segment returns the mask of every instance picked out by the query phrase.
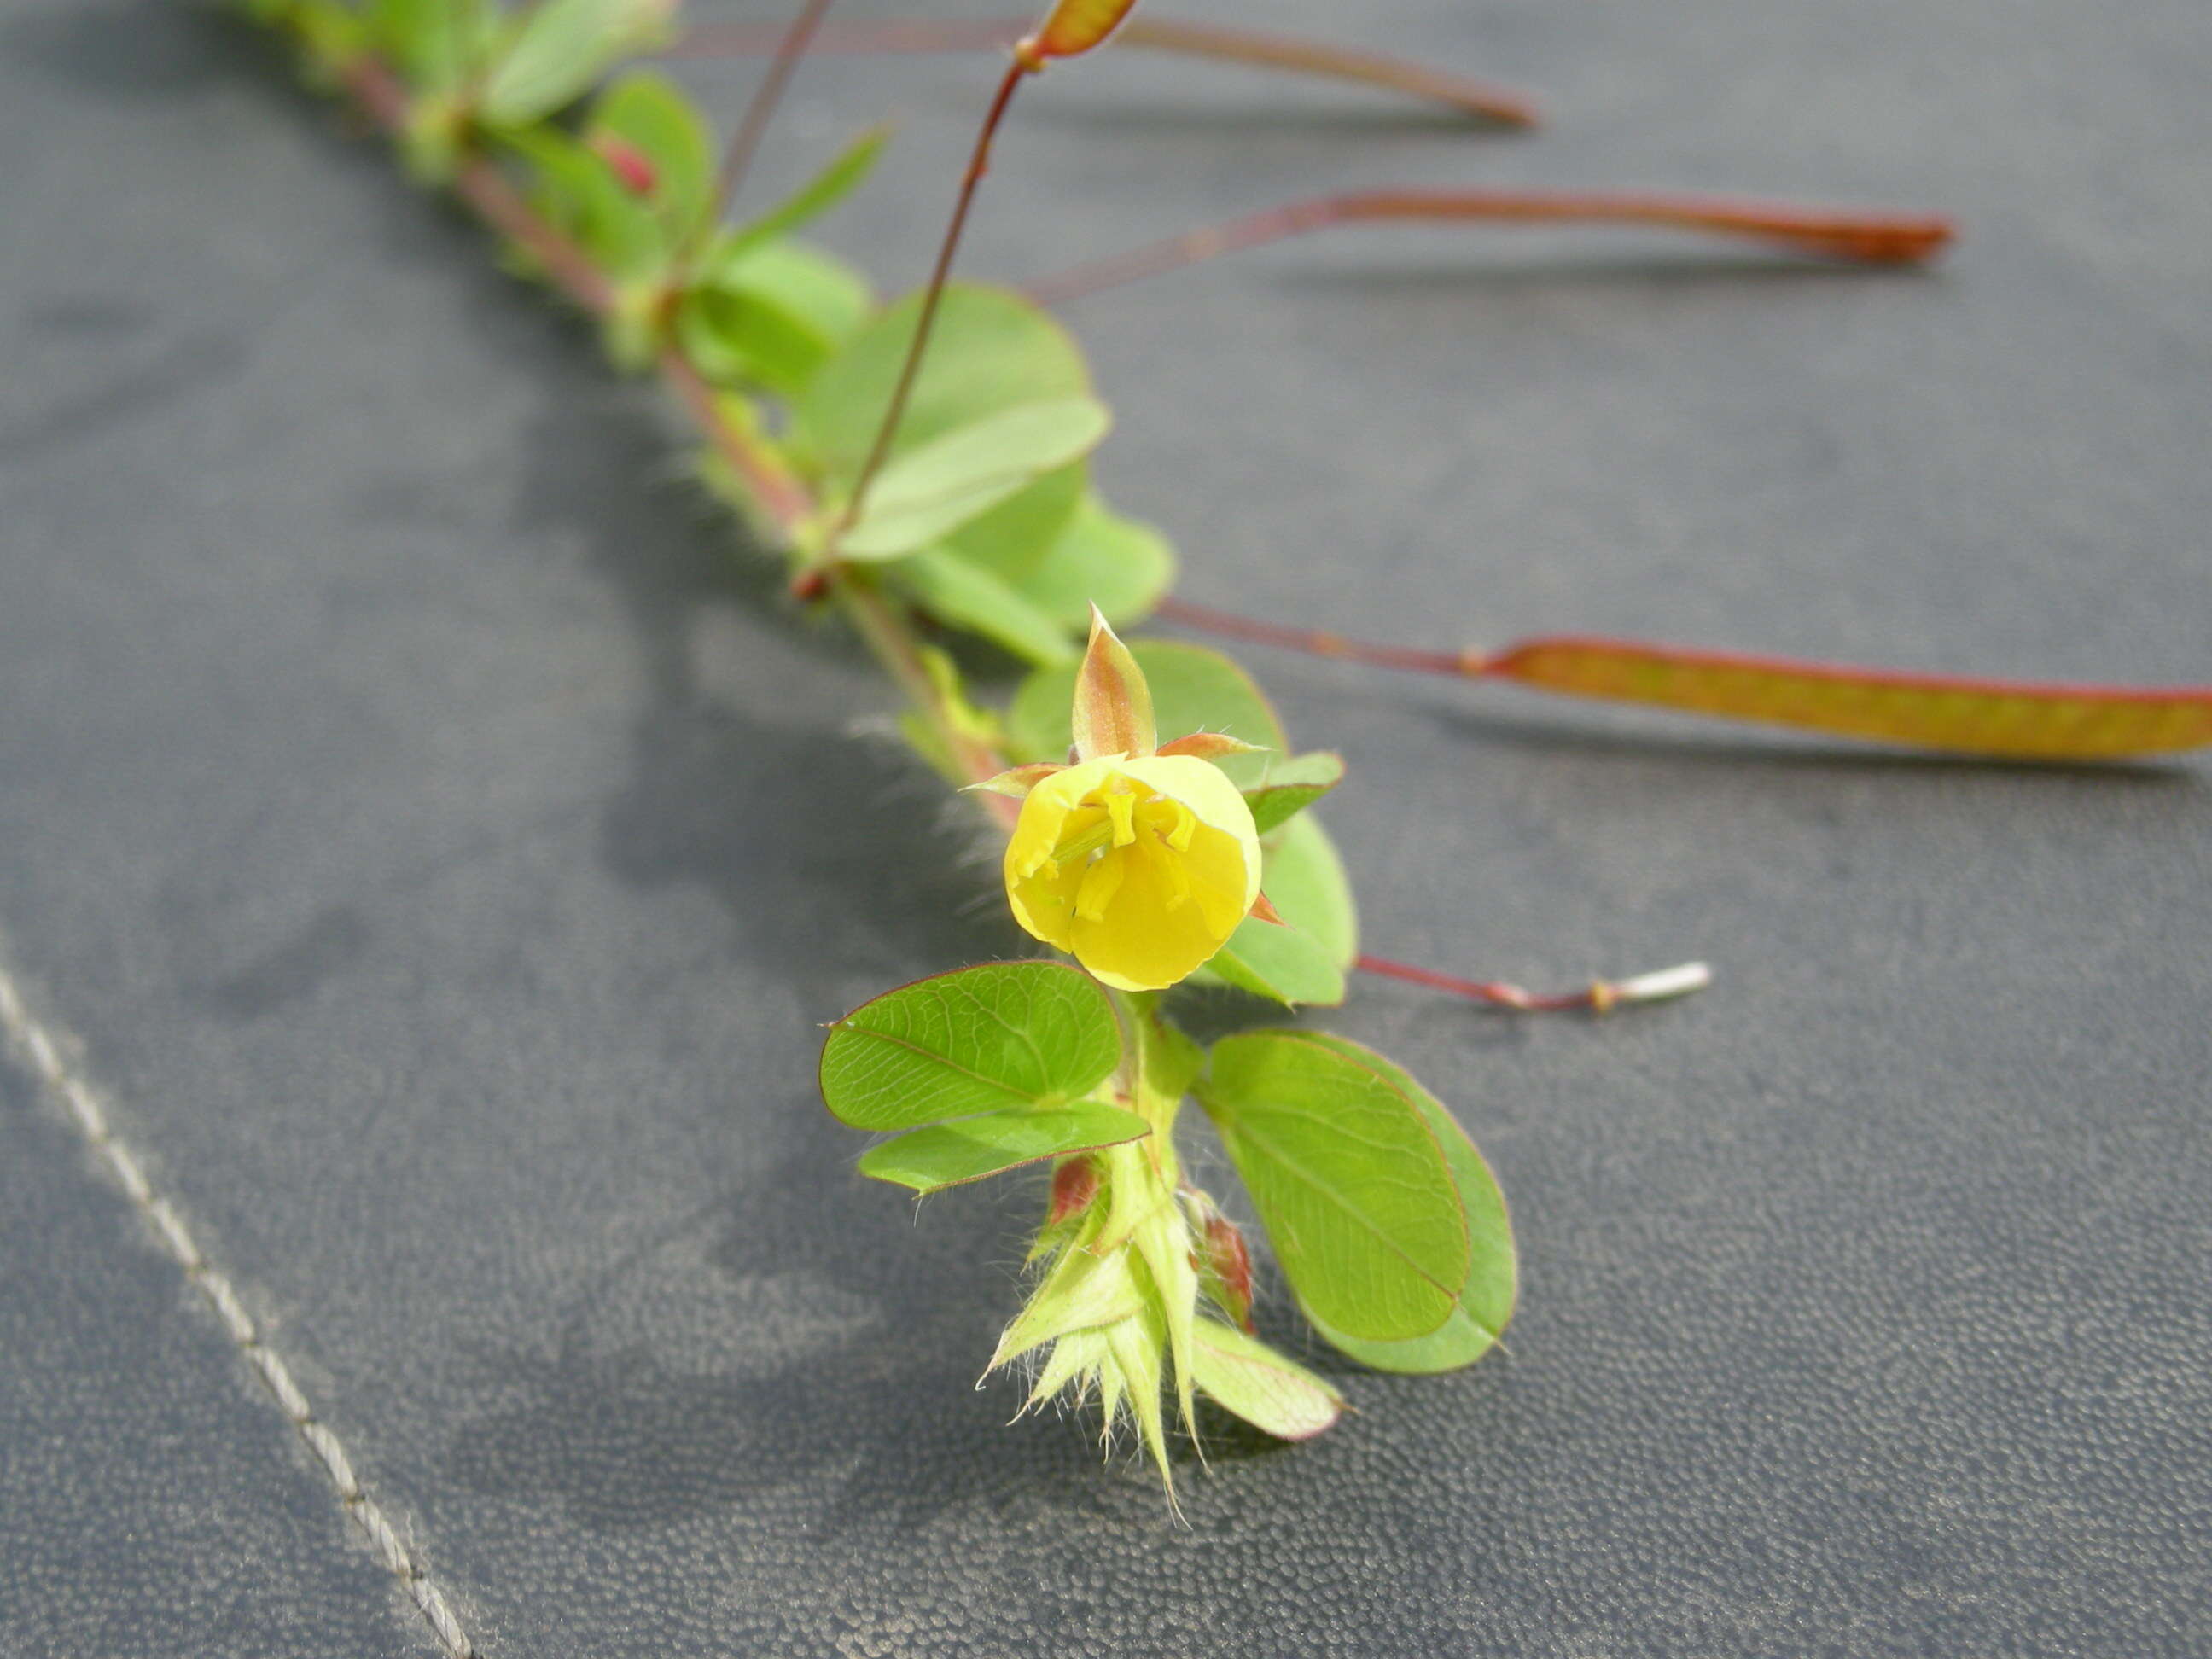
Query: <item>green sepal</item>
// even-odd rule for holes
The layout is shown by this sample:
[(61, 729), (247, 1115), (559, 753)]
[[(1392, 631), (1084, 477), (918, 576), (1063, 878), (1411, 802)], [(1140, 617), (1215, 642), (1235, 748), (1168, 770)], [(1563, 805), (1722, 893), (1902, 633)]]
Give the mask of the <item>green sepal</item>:
[(1225, 1409), (1267, 1433), (1291, 1442), (1310, 1438), (1333, 1425), (1343, 1410), (1342, 1396), (1329, 1383), (1244, 1332), (1208, 1318), (1195, 1323), (1192, 1364), (1198, 1388)]
[[(1129, 647), (1150, 687), (1158, 733), (1163, 742), (1199, 731), (1222, 732), (1279, 756), (1290, 749), (1277, 714), (1249, 675), (1232, 659), (1207, 647), (1173, 641), (1139, 641)], [(1018, 692), (1007, 720), (1009, 738), (1023, 759), (1063, 759), (1073, 740), (1071, 715), (1075, 684), (1074, 666), (1041, 670), (1028, 678)], [(1259, 785), (1272, 756), (1253, 754), (1227, 757), (1218, 764), (1241, 788)]]
[(1119, 1252), (1100, 1253), (1078, 1247), (1063, 1250), (1015, 1320), (1006, 1328), (986, 1370), (994, 1370), (1048, 1342), (1097, 1328), (1139, 1313), (1143, 1306), (1143, 1289), (1129, 1272), (1128, 1259)]

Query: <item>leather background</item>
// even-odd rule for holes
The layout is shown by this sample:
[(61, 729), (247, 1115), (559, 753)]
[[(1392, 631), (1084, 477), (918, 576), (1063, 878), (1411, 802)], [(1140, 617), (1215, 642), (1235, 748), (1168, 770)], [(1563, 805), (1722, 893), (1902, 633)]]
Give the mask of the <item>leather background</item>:
[[(1332, 807), (1378, 951), (1539, 982), (1709, 957), (1720, 983), (1692, 1004), (1598, 1024), (1503, 1019), (1371, 982), (1328, 1025), (1382, 1048), (1457, 1106), (1515, 1203), (1526, 1277), (1511, 1354), (1443, 1381), (1336, 1371), (1358, 1414), (1300, 1451), (1225, 1438), (1171, 1527), (1150, 1480), (973, 1378), (1009, 1310), (1033, 1182), (908, 1205), (850, 1173), (859, 1147), (812, 1097), (813, 1025), (890, 983), (1018, 945), (931, 784), (865, 734), (890, 696), (835, 632), (802, 627), (684, 481), (653, 396), (607, 377), (582, 331), (496, 274), (469, 227), (409, 189), (240, 27), (155, 0), (9, 0), (0, 33), (0, 925), (39, 1006), (84, 1038), (90, 1072), (491, 1656), (1281, 1656), (2186, 1655), (2212, 1647), (2212, 1315), (2209, 1313), (2212, 800), (2205, 763), (2071, 772), (1929, 762), (1253, 653), (1299, 739), (1345, 750), (1355, 781)], [(2206, 387), (2212, 364), (2212, 26), (2197, 0), (1530, 5), (1295, 1), (1271, 21), (1426, 53), (1543, 89), (1550, 131), (1481, 137), (1366, 96), (1137, 57), (1059, 70), (1024, 96), (963, 268), (1015, 277), (1309, 190), (1401, 181), (1680, 185), (1951, 208), (1968, 238), (1940, 276), (1850, 274), (1634, 234), (1347, 232), (1072, 308), (1121, 423), (1101, 464), (1115, 500), (1177, 537), (1194, 599), (1438, 645), (1569, 629), (1998, 673), (2212, 680)], [(0, 1649), (26, 1654), (426, 1652), (428, 1639), (140, 1224), (13, 1073), (0, 1096)], [(919, 274), (989, 69), (956, 59), (812, 67), (771, 150), (781, 180), (886, 107), (903, 123), (887, 176), (830, 235), (891, 283)], [(734, 108), (744, 70), (691, 72)]]

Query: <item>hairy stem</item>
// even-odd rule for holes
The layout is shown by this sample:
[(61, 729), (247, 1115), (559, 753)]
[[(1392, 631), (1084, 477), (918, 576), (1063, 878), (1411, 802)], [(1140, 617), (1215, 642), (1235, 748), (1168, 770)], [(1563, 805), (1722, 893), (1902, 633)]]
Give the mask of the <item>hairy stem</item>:
[[(1124, 23), (1115, 37), (1116, 46), (1180, 54), (1371, 85), (1446, 106), (1484, 122), (1516, 128), (1533, 126), (1538, 118), (1533, 103), (1516, 91), (1397, 57), (1342, 48), (1284, 34), (1182, 23), (1139, 14)], [(882, 20), (826, 28), (817, 39), (815, 50), (827, 53), (853, 54), (957, 52), (1011, 46), (1030, 27), (1025, 20), (975, 21)], [(775, 32), (757, 24), (708, 24), (690, 31), (670, 53), (684, 58), (755, 55), (775, 49)]]
[(1832, 210), (1722, 197), (1646, 193), (1397, 190), (1363, 191), (1304, 199), (1157, 242), (1027, 283), (1027, 293), (1041, 303), (1055, 304), (1226, 254), (1340, 225), (1383, 222), (1437, 222), (1644, 224), (1703, 232), (1771, 244), (1814, 256), (1869, 264), (1908, 264), (1927, 261), (1948, 244), (1955, 231), (1951, 221), (1940, 216)]
[[(970, 736), (951, 713), (922, 664), (919, 644), (908, 623), (872, 585), (847, 573), (832, 571), (828, 590), (884, 671), (898, 684), (964, 769), (978, 782), (1006, 769), (1006, 758)], [(464, 155), (452, 180), (456, 192), (488, 225), (528, 251), (563, 294), (587, 312), (605, 316), (615, 304), (613, 287), (580, 247), (538, 215), (492, 162), (479, 155)], [(712, 388), (682, 354), (669, 348), (658, 359), (660, 376), (716, 452), (728, 463), (776, 527), (787, 537), (812, 517), (817, 507), (807, 490), (744, 428), (722, 416)], [(385, 132), (395, 136), (404, 133), (410, 100), (404, 83), (381, 61), (362, 55), (346, 64), (343, 82), (358, 106)], [(997, 823), (1010, 828), (1018, 805), (1005, 797), (985, 793), (985, 809)]]

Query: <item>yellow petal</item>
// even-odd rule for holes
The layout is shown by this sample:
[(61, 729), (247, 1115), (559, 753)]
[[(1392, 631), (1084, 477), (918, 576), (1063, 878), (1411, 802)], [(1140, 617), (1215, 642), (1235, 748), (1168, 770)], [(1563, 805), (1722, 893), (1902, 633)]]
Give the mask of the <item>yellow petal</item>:
[(1036, 784), (1024, 805), (1004, 863), (1010, 905), (1018, 921), (1034, 936), (1072, 953), (1098, 979), (1118, 988), (1150, 991), (1177, 983), (1211, 957), (1248, 914), (1259, 890), (1261, 858), (1249, 810), (1237, 788), (1212, 763), (1194, 757), (1115, 756), (1071, 766)]

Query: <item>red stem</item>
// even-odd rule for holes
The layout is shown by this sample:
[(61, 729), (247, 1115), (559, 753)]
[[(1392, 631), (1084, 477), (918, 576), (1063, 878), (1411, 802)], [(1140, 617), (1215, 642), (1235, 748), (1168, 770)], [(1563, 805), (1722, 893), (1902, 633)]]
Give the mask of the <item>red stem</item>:
[(1573, 993), (1536, 994), (1508, 982), (1474, 981), (1364, 953), (1355, 959), (1354, 967), (1362, 972), (1409, 982), (1490, 1005), (1524, 1012), (1604, 1011), (1612, 1005), (1601, 981)]
[[(530, 252), (562, 292), (584, 308), (596, 313), (606, 311), (614, 301), (611, 286), (582, 249), (536, 213), (497, 167), (480, 155), (468, 155), (459, 161), (452, 183), (454, 190), (489, 225)], [(410, 117), (410, 100), (405, 84), (380, 61), (363, 55), (349, 61), (343, 74), (349, 93), (380, 126), (395, 134), (404, 131)]]
[[(1334, 47), (1285, 35), (1182, 23), (1140, 15), (1129, 19), (1114, 36), (1116, 46), (1183, 54), (1370, 84), (1450, 107), (1480, 119), (1512, 127), (1532, 127), (1538, 118), (1532, 103), (1520, 94), (1480, 80), (1390, 56)], [(832, 54), (924, 53), (963, 52), (1012, 46), (1030, 27), (1028, 21), (883, 20), (828, 27), (817, 37), (813, 50)], [(684, 58), (755, 55), (773, 49), (775, 32), (758, 24), (709, 24), (690, 31), (669, 54)]]
[(738, 130), (726, 150), (717, 178), (713, 209), (702, 222), (708, 231), (723, 218), (738, 195), (769, 122), (801, 60), (806, 55), (832, 0), (807, 0), (779, 36), (772, 64), (747, 106)]
[(834, 560), (836, 540), (855, 522), (864, 505), (866, 491), (887, 458), (906, 411), (925, 356), (926, 349), (976, 192), (988, 169), (992, 143), (1020, 84), (1035, 70), (1018, 59), (1009, 64), (983, 120), (928, 283), (908, 351), (869, 453), (856, 477), (852, 495), (832, 535), (826, 557)]
[(1473, 678), (1482, 673), (1482, 658), (1469, 653), (1427, 650), (1360, 641), (1325, 630), (1307, 629), (1272, 623), (1168, 597), (1159, 602), (1155, 613), (1160, 618), (1218, 635), (1269, 645), (1322, 657), (1354, 661), (1395, 670)]
[(1938, 216), (1842, 212), (1737, 198), (1671, 194), (1394, 190), (1364, 191), (1304, 199), (1143, 246), (1032, 282), (1026, 290), (1041, 303), (1054, 304), (1228, 253), (1342, 224), (1364, 222), (1638, 223), (1698, 231), (1771, 243), (1820, 257), (1875, 264), (1913, 264), (1932, 258), (1955, 234), (1952, 221)]

